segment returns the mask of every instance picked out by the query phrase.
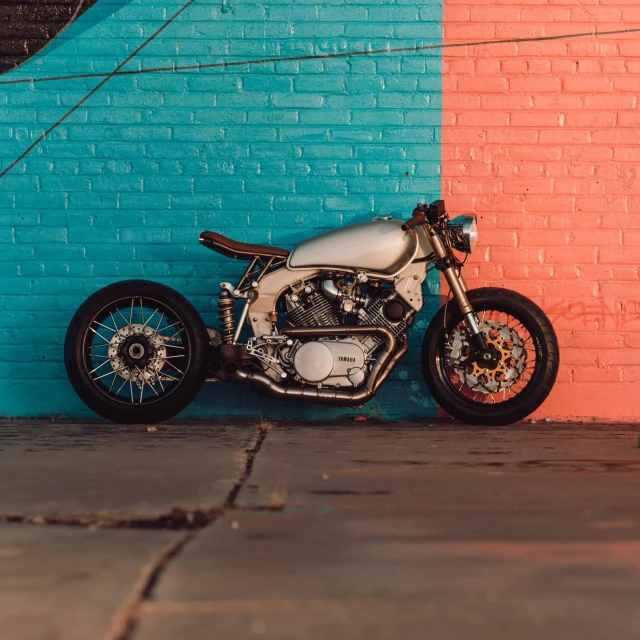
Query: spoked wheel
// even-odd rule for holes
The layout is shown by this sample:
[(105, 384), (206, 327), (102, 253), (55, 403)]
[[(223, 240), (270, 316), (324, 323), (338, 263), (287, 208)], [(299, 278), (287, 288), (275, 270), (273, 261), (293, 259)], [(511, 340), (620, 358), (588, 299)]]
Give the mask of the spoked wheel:
[(487, 363), (476, 361), (473, 357), (469, 330), (455, 303), (451, 302), (437, 313), (430, 324), (424, 339), (422, 358), (423, 371), (427, 385), (437, 402), (451, 415), (469, 423), (484, 425), (504, 425), (523, 419), (541, 405), (555, 383), (559, 362), (559, 353), (556, 335), (548, 319), (539, 307), (522, 295), (505, 289), (485, 288), (466, 292), (480, 320), (480, 328), (484, 334), (493, 359)]
[(77, 311), (68, 329), (65, 344), (65, 363), (70, 381), (81, 399), (92, 409), (111, 421), (125, 423), (145, 423), (165, 420), (180, 412), (194, 399), (204, 380), (208, 351), (208, 335), (202, 320), (191, 304), (182, 296), (166, 286), (151, 282), (134, 280), (117, 283), (95, 293)]

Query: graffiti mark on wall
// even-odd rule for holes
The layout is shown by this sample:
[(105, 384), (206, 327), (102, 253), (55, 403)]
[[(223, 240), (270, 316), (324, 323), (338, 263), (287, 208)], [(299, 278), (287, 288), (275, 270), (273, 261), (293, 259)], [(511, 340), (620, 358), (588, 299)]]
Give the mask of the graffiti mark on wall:
[(551, 305), (545, 305), (545, 311), (556, 328), (575, 329), (594, 328), (603, 331), (630, 332), (640, 331), (640, 305), (637, 300), (616, 301), (599, 298), (584, 300), (571, 300), (563, 299)]

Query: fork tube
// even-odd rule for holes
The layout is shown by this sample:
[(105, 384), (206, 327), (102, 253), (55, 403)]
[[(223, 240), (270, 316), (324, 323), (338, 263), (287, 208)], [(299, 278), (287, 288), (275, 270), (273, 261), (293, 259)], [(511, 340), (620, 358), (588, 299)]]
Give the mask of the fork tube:
[(454, 267), (449, 267), (443, 272), (444, 276), (461, 311), (466, 318), (469, 314), (473, 315), (473, 308), (470, 303), (466, 294), (466, 290), (460, 280)]
[[(466, 294), (466, 285), (461, 275), (459, 275), (453, 266), (449, 266), (442, 270), (443, 274), (462, 313), (466, 318), (466, 314), (473, 313), (473, 309)], [(436, 256), (439, 262), (445, 265), (450, 263), (448, 253), (439, 236), (431, 227), (427, 227), (429, 240)]]
[(460, 283), (465, 293), (468, 289), (466, 282), (462, 274), (462, 273), (461, 269), (458, 269), (457, 274)]
[[(480, 347), (486, 349), (486, 344), (482, 333), (479, 327), (477, 317), (471, 304), (466, 294), (467, 287), (463, 277), (453, 266), (449, 266), (442, 271), (444, 276), (459, 307), (461, 312), (465, 319), (472, 335), (479, 336), (478, 342)], [(432, 247), (436, 256), (441, 263), (450, 264), (449, 257), (440, 237), (431, 227), (427, 226), (428, 236)]]

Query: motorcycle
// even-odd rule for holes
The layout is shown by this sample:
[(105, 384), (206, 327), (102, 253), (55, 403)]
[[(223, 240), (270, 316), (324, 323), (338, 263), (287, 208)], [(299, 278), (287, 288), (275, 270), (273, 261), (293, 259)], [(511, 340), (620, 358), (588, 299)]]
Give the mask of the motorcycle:
[[(65, 366), (73, 388), (88, 407), (109, 420), (122, 423), (148, 423), (166, 420), (188, 407), (206, 380), (249, 384), (253, 389), (282, 399), (342, 407), (358, 407), (371, 399), (408, 350), (406, 336), (423, 304), (422, 284), (429, 268), (439, 269), (448, 283), (451, 296), (431, 320), (422, 343), (422, 370), (428, 389), (440, 406), (455, 418), (477, 425), (506, 425), (522, 419), (539, 407), (552, 389), (558, 372), (559, 350), (553, 326), (540, 308), (521, 294), (501, 288), (467, 289), (462, 273), (463, 263), (478, 241), (476, 217), (460, 216), (450, 219), (442, 200), (416, 206), (408, 222), (382, 217), (323, 233), (302, 242), (292, 250), (237, 242), (210, 230), (200, 234), (200, 244), (228, 257), (249, 263), (238, 284), (222, 283), (218, 301), (220, 328), (206, 327), (196, 310), (181, 294), (162, 284), (141, 280), (120, 281), (95, 292), (80, 307), (70, 323), (65, 340)], [(242, 343), (241, 332), (247, 324), (252, 335)]]

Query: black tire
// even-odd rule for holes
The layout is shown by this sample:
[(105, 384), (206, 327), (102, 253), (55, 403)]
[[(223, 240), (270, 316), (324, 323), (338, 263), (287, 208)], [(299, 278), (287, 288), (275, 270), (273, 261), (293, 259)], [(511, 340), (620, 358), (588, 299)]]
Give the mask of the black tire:
[(531, 351), (535, 353), (535, 362), (530, 378), (522, 390), (514, 396), (494, 404), (475, 401), (460, 391), (464, 386), (461, 381), (459, 390), (451, 380), (445, 368), (445, 348), (448, 336), (463, 319), (457, 304), (453, 300), (439, 310), (431, 321), (424, 338), (422, 350), (422, 365), (425, 382), (437, 403), (452, 416), (465, 422), (478, 425), (507, 425), (523, 419), (539, 407), (549, 394), (556, 380), (559, 364), (559, 350), (555, 332), (549, 320), (540, 308), (529, 299), (516, 292), (500, 288), (480, 288), (466, 292), (475, 311), (481, 316), (483, 311), (495, 310), (510, 315), (522, 324), (531, 337)]
[[(64, 348), (65, 366), (71, 384), (82, 401), (96, 413), (113, 422), (129, 424), (144, 424), (160, 422), (175, 416), (192, 402), (204, 382), (209, 350), (209, 342), (206, 327), (196, 310), (182, 295), (162, 284), (141, 280), (129, 280), (110, 285), (93, 294), (83, 303), (74, 316), (67, 331)], [(107, 355), (96, 355), (95, 349), (102, 343), (92, 344), (96, 334), (92, 327), (102, 326), (118, 337), (117, 306), (128, 299), (140, 301), (140, 309), (149, 302), (157, 307), (156, 311), (163, 310), (159, 323), (177, 322), (174, 328), (168, 327), (171, 334), (161, 336), (173, 342), (163, 342), (165, 359), (154, 359), (158, 352), (153, 350), (153, 344), (147, 339), (149, 362), (161, 362), (157, 367), (160, 390), (142, 381), (139, 404), (137, 388), (129, 380), (131, 403), (113, 392), (120, 383), (117, 372), (110, 371), (112, 350), (116, 348), (106, 345)], [(111, 375), (119, 384), (108, 390), (106, 384), (94, 377), (88, 367), (95, 363), (93, 356), (105, 360), (107, 376)], [(172, 353), (180, 366), (169, 369), (167, 355)], [(121, 331), (133, 326), (124, 313), (122, 317), (124, 321)], [(171, 382), (170, 371), (176, 376), (175, 369), (183, 376), (176, 382)], [(109, 320), (99, 323), (96, 318), (113, 318), (113, 329)], [(152, 339), (167, 329), (156, 329)], [(161, 379), (169, 380), (166, 388)], [(132, 301), (131, 312), (133, 317), (134, 305)], [(136, 365), (135, 371), (143, 373)], [(134, 370), (133, 365), (125, 371)], [(143, 400), (145, 390), (148, 397)], [(146, 361), (143, 370), (147, 372)], [(105, 333), (108, 338), (113, 334)]]

